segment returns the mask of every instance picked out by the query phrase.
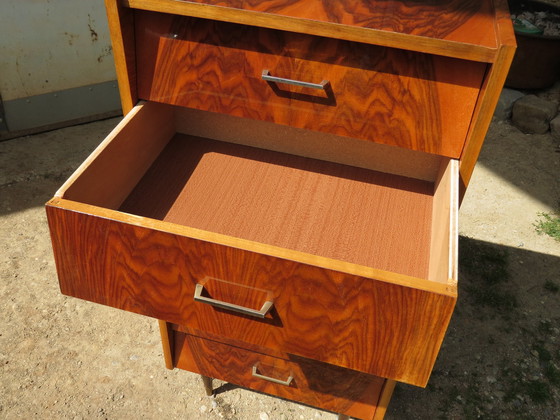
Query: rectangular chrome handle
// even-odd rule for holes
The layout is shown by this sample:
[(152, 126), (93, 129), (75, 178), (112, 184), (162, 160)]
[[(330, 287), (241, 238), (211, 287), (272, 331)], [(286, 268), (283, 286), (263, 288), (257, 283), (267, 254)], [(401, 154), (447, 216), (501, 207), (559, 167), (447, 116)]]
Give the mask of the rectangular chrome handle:
[(293, 85), (298, 86), (315, 89), (324, 90), (326, 89), (330, 82), (328, 80), (324, 80), (319, 84), (301, 81), (297, 80), (271, 76), (269, 70), (262, 70), (262, 79), (269, 82), (285, 84)]
[(291, 374), (286, 380), (282, 380), (263, 375), (259, 373), (258, 374), (257, 365), (252, 366), (252, 376), (261, 379), (278, 384), (286, 386), (289, 386), (293, 380), (293, 376)]
[(204, 286), (198, 283), (195, 288), (194, 299), (196, 301), (209, 304), (216, 307), (237, 312), (242, 314), (256, 317), (261, 318), (265, 318), (266, 315), (273, 306), (273, 301), (265, 301), (260, 310), (257, 310), (234, 304), (203, 296)]

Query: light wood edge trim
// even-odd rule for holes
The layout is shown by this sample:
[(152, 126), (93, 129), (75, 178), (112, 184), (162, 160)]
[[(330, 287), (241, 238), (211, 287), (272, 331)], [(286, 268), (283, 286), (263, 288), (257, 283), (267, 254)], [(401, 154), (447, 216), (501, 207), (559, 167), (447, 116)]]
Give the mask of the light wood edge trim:
[(191, 238), (193, 239), (230, 247), (309, 265), (397, 285), (407, 287), (456, 298), (457, 294), (456, 288), (448, 285), (406, 275), (395, 273), (320, 256), (260, 243), (217, 233), (134, 215), (100, 207), (55, 197), (49, 201), (46, 205), (93, 216), (117, 221), (123, 223)]
[(361, 27), (312, 20), (245, 10), (240, 9), (174, 0), (123, 0), (122, 4), (130, 8), (202, 18), (255, 26), (320, 36), (333, 37), (346, 40), (440, 55), (449, 57), (466, 59), (485, 62), (493, 62), (496, 56), (496, 49), (478, 45), (446, 40)]
[[(105, 5), (112, 45), (112, 48), (115, 64), (123, 114), (129, 113), (138, 101), (136, 86), (136, 81), (131, 79), (131, 74), (135, 74), (136, 70), (129, 67), (130, 63), (130, 55), (135, 52), (134, 44), (133, 15), (122, 6), (120, 0), (105, 0)], [(127, 53), (129, 58), (127, 60)]]
[(152, 103), (141, 102), (128, 113), (125, 116), (113, 130), (74, 172), (57, 191), (54, 196), (57, 197), (63, 197), (66, 191), (99, 156), (103, 151), (120, 133), (134, 118), (146, 108), (150, 107)]
[(459, 222), (459, 162), (456, 160), (451, 160), (450, 165), (451, 173), (450, 200), (451, 203), (449, 215), (449, 258), (448, 265), (449, 269), (448, 274), (448, 282), (449, 286), (457, 290), (458, 280), (458, 257)]
[(481, 89), (481, 94), (479, 98), (473, 114), (473, 123), (470, 128), (467, 137), (460, 159), (460, 200), (461, 202), (467, 188), (482, 147), (488, 128), (490, 124), (511, 64), (516, 48), (514, 45), (505, 45), (500, 47), (500, 51), (496, 62), (490, 65), (489, 73)]
[(396, 381), (389, 379), (388, 378), (385, 382), (381, 391), (381, 394), (372, 420), (383, 420), (385, 415), (394, 390), (396, 385)]
[(159, 326), (165, 365), (166, 368), (171, 370), (175, 368), (173, 360), (174, 337), (171, 325), (165, 321), (161, 320), (158, 320), (158, 324)]
[(508, 2), (507, 0), (494, 0), (495, 22), (495, 30), (497, 38), (497, 45), (507, 45), (515, 47), (516, 45), (516, 40), (511, 19)]
[(457, 265), (458, 255), (457, 251), (458, 237), (458, 161), (454, 159), (446, 159), (442, 161), (434, 189), (434, 194), (432, 216), (432, 234), (430, 248), (429, 279), (433, 281), (446, 282), (450, 287), (457, 288)]

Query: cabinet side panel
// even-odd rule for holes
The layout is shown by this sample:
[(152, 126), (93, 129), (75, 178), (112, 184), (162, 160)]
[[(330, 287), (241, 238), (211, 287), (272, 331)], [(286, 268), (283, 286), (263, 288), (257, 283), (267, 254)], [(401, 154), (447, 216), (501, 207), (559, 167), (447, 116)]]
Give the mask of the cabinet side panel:
[(110, 32), (120, 94), (123, 113), (126, 114), (131, 110), (138, 101), (136, 85), (136, 61), (134, 41), (134, 15), (133, 11), (121, 5), (119, 0), (105, 0), (105, 4)]
[(495, 23), (497, 31), (498, 50), (496, 56), (492, 63), (488, 65), (488, 69), (479, 98), (476, 105), (473, 119), (460, 160), (460, 200), (462, 200), (469, 183), (496, 106), (509, 71), (516, 49), (516, 42), (507, 0), (494, 0)]
[[(356, 276), (270, 256), (123, 223), (56, 207), (54, 199), (47, 208), (61, 290), (64, 294), (149, 316), (202, 331), (271, 349), (314, 359), (344, 367), (421, 386), (426, 385), (455, 304), (455, 297)], [(222, 299), (219, 281), (211, 281), (209, 290), (217, 298), (239, 305), (259, 309), (264, 303), (261, 291), (267, 291), (274, 306), (263, 320), (235, 313), (193, 300), (195, 285), (209, 278), (218, 279), (228, 283), (231, 294)]]
[(495, 63), (488, 65), (488, 73), (482, 87), (481, 91), (473, 116), (473, 121), (470, 128), (465, 145), (460, 158), (460, 195), (462, 199), (470, 181), (471, 176), (478, 158), (489, 126), (502, 89), (506, 79), (513, 56), (516, 48), (508, 46), (500, 48), (497, 61)]

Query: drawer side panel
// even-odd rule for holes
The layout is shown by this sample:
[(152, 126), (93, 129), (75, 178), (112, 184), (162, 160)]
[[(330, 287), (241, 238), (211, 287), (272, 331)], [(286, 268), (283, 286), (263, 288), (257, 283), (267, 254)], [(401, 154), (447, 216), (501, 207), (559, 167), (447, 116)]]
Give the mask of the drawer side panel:
[[(426, 384), (434, 363), (457, 298), (370, 279), (182, 236), (59, 208), (50, 203), (47, 210), (61, 290), (64, 294), (149, 316), (259, 346), (314, 359), (344, 367), (421, 386)], [(244, 293), (245, 290), (266, 291), (274, 303), (273, 308), (263, 320), (221, 309), (193, 300), (195, 285), (207, 278), (220, 279), (240, 286), (231, 298), (234, 304), (259, 309), (263, 303), (260, 293)]]

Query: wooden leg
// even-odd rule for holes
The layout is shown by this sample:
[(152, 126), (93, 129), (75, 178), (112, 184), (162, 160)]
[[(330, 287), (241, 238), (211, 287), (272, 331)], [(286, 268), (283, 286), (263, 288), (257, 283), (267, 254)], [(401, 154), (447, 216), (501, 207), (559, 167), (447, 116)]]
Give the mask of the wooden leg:
[(200, 375), (202, 379), (205, 390), (207, 396), (212, 396), (213, 394), (212, 381), (213, 379), (209, 377), (201, 375)]
[(159, 324), (160, 332), (162, 343), (165, 365), (167, 369), (174, 369), (173, 356), (173, 349), (174, 345), (173, 340), (173, 332), (170, 324), (165, 321), (158, 320)]
[(387, 379), (382, 389), (381, 394), (373, 420), (383, 420), (384, 417), (387, 410), (388, 405), (391, 399), (396, 383), (397, 382), (393, 380)]
[[(393, 380), (386, 379), (385, 383), (381, 392), (380, 398), (377, 405), (377, 408), (374, 415), (373, 420), (383, 420), (390, 400), (396, 384), (397, 383)], [(350, 420), (350, 417), (344, 414), (338, 414), (338, 420)]]

